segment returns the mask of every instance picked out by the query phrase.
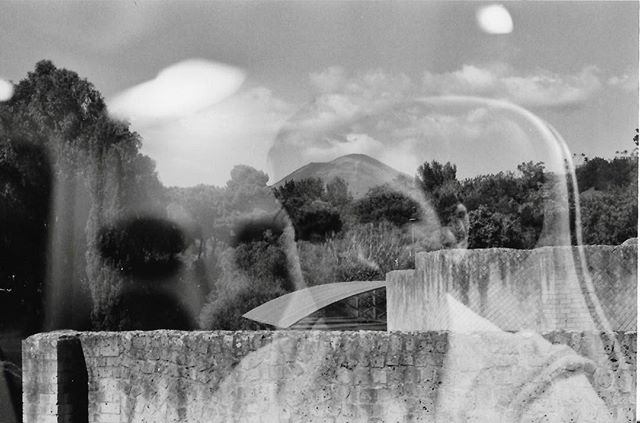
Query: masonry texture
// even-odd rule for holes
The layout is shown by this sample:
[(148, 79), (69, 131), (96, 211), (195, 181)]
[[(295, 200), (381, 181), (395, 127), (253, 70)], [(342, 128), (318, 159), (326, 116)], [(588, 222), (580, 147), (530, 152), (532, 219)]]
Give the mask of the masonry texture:
[[(387, 274), (387, 322), (389, 330), (448, 330), (451, 323), (445, 309), (444, 294), (448, 294), (503, 330), (514, 331), (529, 329), (544, 332), (559, 330), (587, 331), (600, 330), (635, 331), (637, 307), (637, 245), (623, 246), (547, 247), (530, 250), (498, 249), (468, 250), (445, 250), (416, 254), (416, 270), (395, 271)], [(601, 324), (605, 320), (611, 325), (609, 329)], [(598, 300), (599, 307), (593, 299), (594, 295)]]
[[(494, 415), (497, 410), (507, 410), (520, 419), (542, 419), (551, 412), (560, 416), (560, 421), (604, 421), (597, 404), (604, 404), (606, 414), (619, 422), (634, 422), (636, 333), (617, 333), (617, 342), (603, 345), (601, 334), (556, 332), (545, 335), (546, 339), (503, 333), (455, 335), (455, 349), (452, 335), (444, 332), (338, 332), (316, 331), (240, 332), (199, 332), (153, 331), (149, 332), (55, 332), (35, 335), (25, 340), (23, 346), (24, 384), (24, 422), (43, 423), (62, 421), (117, 422), (314, 421), (427, 421), (517, 421)], [(86, 368), (88, 402), (77, 398), (78, 387), (59, 370), (72, 368), (81, 379), (83, 364)], [(600, 345), (607, 360), (592, 365), (578, 355), (590, 355), (594, 345)], [(460, 389), (456, 381), (472, 379), (473, 383), (460, 401), (455, 398)], [(544, 400), (545, 390), (553, 392), (553, 386), (561, 386), (562, 397), (554, 396), (552, 407)], [(542, 371), (561, 356), (564, 364), (547, 377)], [(78, 413), (75, 404), (63, 403), (78, 400), (87, 407), (86, 414)], [(467, 351), (475, 358), (470, 362), (461, 359)], [(582, 409), (589, 420), (576, 419)], [(78, 344), (84, 354), (81, 358), (76, 355)], [(58, 348), (64, 342), (72, 351)], [(571, 389), (562, 388), (566, 383), (573, 384)], [(446, 413), (456, 409), (455, 417)]]

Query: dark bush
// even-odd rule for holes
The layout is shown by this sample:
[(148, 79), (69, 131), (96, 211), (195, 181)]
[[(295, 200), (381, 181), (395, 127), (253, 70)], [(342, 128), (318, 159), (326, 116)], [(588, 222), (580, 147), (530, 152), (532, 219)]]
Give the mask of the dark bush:
[(364, 197), (356, 202), (354, 207), (357, 218), (360, 223), (378, 223), (386, 221), (398, 227), (401, 227), (409, 223), (420, 219), (420, 206), (415, 200), (397, 191), (386, 185), (382, 185), (370, 189)]
[(125, 274), (138, 278), (146, 279), (167, 277), (176, 273), (181, 264), (177, 256), (181, 252), (187, 247), (187, 240), (182, 230), (175, 223), (159, 218), (142, 217), (119, 221), (115, 225), (103, 228), (98, 233), (98, 248), (106, 263)]
[(155, 290), (137, 288), (125, 292), (115, 301), (110, 305), (109, 316), (120, 316), (118, 330), (151, 330), (160, 329), (191, 330), (196, 328), (196, 323), (184, 305), (172, 294)]
[(200, 317), (201, 323), (201, 327), (206, 330), (257, 330), (270, 329), (269, 325), (262, 324), (242, 317), (248, 311), (282, 295), (286, 294), (286, 291), (276, 288), (262, 288), (250, 287), (241, 290), (236, 293), (227, 293), (220, 296), (213, 301), (203, 307)]
[(262, 216), (264, 217), (244, 219), (237, 222), (233, 227), (234, 236), (232, 237), (230, 245), (236, 247), (242, 244), (247, 244), (256, 241), (262, 241), (266, 238), (271, 239), (277, 239), (283, 232), (286, 225), (283, 220), (275, 216)]

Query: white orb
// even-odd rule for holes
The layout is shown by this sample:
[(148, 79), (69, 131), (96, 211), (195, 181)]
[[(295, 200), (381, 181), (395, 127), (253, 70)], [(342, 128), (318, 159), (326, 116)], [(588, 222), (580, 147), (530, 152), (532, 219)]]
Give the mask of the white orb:
[(482, 7), (478, 10), (476, 16), (479, 27), (485, 32), (491, 34), (507, 34), (513, 32), (513, 21), (507, 9), (501, 5), (496, 4)]
[(7, 81), (0, 78), (0, 102), (9, 100), (13, 95), (14, 89), (13, 84)]

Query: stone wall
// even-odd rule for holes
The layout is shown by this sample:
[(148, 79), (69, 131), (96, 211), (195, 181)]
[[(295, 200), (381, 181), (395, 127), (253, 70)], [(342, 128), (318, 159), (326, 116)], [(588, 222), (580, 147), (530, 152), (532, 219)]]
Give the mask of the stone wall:
[[(636, 331), (637, 289), (637, 245), (624, 246), (547, 247), (530, 250), (496, 249), (470, 250), (445, 250), (416, 254), (416, 270), (397, 271), (387, 274), (387, 322), (389, 330), (448, 330), (452, 324), (446, 310), (445, 294), (449, 294), (476, 313), (504, 330), (513, 331), (528, 329), (544, 332), (560, 330), (587, 331), (609, 329), (601, 324), (605, 319), (610, 325), (610, 330)], [(599, 301), (593, 301), (594, 295)]]
[(576, 354), (593, 355), (591, 349), (603, 339), (599, 334), (555, 332), (542, 337), (504, 333), (450, 334), (443, 332), (363, 332), (291, 331), (263, 332), (196, 332), (154, 331), (150, 332), (55, 332), (35, 335), (23, 341), (23, 381), (24, 419), (25, 423), (74, 422), (106, 422), (319, 421), (330, 422), (363, 421), (516, 421), (514, 416), (534, 419), (556, 414), (563, 422), (587, 415), (582, 421), (603, 421), (602, 410), (619, 422), (634, 422), (636, 333), (617, 333), (617, 344), (605, 344), (602, 352), (610, 358), (594, 366)]

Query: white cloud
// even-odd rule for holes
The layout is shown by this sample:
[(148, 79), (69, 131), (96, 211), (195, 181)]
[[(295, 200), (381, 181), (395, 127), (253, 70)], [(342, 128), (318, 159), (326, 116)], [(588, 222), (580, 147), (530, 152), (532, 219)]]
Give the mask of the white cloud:
[(267, 154), (277, 133), (295, 110), (291, 105), (275, 96), (266, 88), (259, 87), (240, 92), (224, 101), (205, 110), (158, 126), (142, 127), (139, 131), (144, 139), (143, 152), (156, 160), (160, 178), (165, 185), (191, 186), (202, 183), (222, 185), (229, 179), (231, 169), (237, 164), (246, 164), (267, 172)]
[(628, 72), (618, 76), (614, 76), (609, 78), (607, 82), (609, 86), (621, 89), (626, 92), (634, 93), (638, 91), (638, 76), (632, 77), (629, 72)]
[(332, 116), (336, 120), (352, 118), (356, 114), (360, 114), (373, 111), (406, 97), (415, 91), (416, 87), (408, 76), (403, 74), (390, 74), (378, 69), (360, 73), (350, 76), (340, 67), (331, 67), (324, 71), (310, 74), (311, 85), (319, 92), (312, 107), (308, 109), (309, 116), (315, 118), (319, 115)]
[(345, 70), (339, 66), (332, 66), (322, 71), (310, 74), (310, 81), (313, 88), (319, 93), (329, 93), (341, 91), (346, 83), (347, 77)]
[(245, 74), (242, 70), (228, 65), (200, 59), (191, 59), (174, 64), (160, 71), (154, 79), (147, 81), (128, 89), (117, 95), (108, 102), (110, 112), (115, 116), (127, 119), (139, 126), (153, 124), (193, 114), (221, 101), (236, 92), (244, 82)]
[(461, 175), (515, 168), (515, 164), (528, 160), (546, 160), (545, 152), (539, 149), (527, 128), (494, 110), (465, 104), (440, 108), (420, 101), (421, 96), (437, 94), (467, 94), (508, 99), (521, 104), (555, 107), (575, 105), (585, 101), (601, 86), (596, 69), (590, 66), (573, 75), (560, 75), (542, 70), (527, 74), (517, 73), (507, 65), (477, 66), (467, 65), (453, 72), (438, 74), (426, 73), (421, 88), (406, 75), (386, 73), (380, 70), (350, 74), (337, 67), (309, 75), (318, 96), (301, 110), (279, 98), (266, 88), (255, 88), (241, 91), (223, 101), (172, 119), (165, 119), (154, 125), (132, 125), (144, 138), (143, 151), (156, 160), (161, 179), (165, 184), (186, 186), (200, 183), (225, 184), (233, 165), (247, 164), (268, 172), (274, 182), (299, 167), (313, 161), (328, 161), (345, 154), (358, 153), (367, 154), (410, 174), (414, 172), (417, 165), (427, 160), (452, 161), (457, 164)]
[(299, 167), (313, 161), (328, 161), (345, 154), (356, 153), (367, 154), (410, 174), (415, 172), (417, 165), (428, 160), (451, 161), (457, 164), (462, 176), (512, 169), (521, 161), (536, 160), (548, 161), (549, 153), (523, 124), (496, 110), (461, 103), (456, 106), (437, 108), (433, 104), (422, 102), (420, 97), (436, 94), (454, 94), (506, 98), (526, 105), (569, 106), (586, 100), (600, 85), (595, 68), (588, 67), (574, 75), (557, 75), (540, 69), (536, 74), (520, 75), (509, 66), (499, 64), (485, 67), (467, 65), (454, 72), (439, 74), (426, 73), (424, 80), (424, 89), (420, 89), (405, 75), (386, 74), (379, 70), (350, 75), (340, 69), (332, 68), (311, 75), (310, 80), (319, 92), (317, 98), (285, 124), (269, 153), (275, 179), (279, 179)]
[(580, 105), (590, 99), (602, 86), (596, 66), (586, 66), (579, 72), (575, 74), (557, 74), (540, 68), (534, 73), (519, 73), (511, 67), (501, 64), (492, 66), (482, 67), (470, 65), (465, 65), (459, 70), (447, 73), (437, 74), (426, 72), (423, 78), (423, 87), (427, 94), (480, 95), (508, 100), (526, 107), (563, 107)]
[(310, 146), (304, 154), (311, 161), (329, 161), (341, 156), (355, 153), (366, 154), (373, 157), (378, 157), (385, 148), (383, 143), (367, 134), (361, 133), (348, 133), (341, 139), (330, 138), (325, 140), (322, 146)]
[(390, 74), (379, 69), (353, 74), (349, 74), (340, 67), (332, 67), (323, 71), (310, 74), (310, 83), (318, 93), (314, 100), (299, 110), (283, 127), (269, 153), (270, 170), (276, 181), (299, 167), (311, 161), (330, 160), (339, 156), (340, 151), (368, 153), (364, 151), (352, 151), (357, 148), (354, 143), (357, 138), (347, 140), (342, 144), (331, 143), (330, 139), (343, 139), (347, 134), (360, 132), (353, 124), (368, 115), (376, 113), (414, 94), (416, 87), (409, 77), (403, 74)]

